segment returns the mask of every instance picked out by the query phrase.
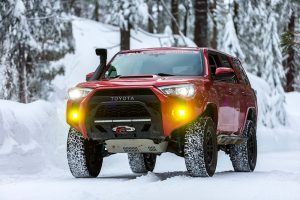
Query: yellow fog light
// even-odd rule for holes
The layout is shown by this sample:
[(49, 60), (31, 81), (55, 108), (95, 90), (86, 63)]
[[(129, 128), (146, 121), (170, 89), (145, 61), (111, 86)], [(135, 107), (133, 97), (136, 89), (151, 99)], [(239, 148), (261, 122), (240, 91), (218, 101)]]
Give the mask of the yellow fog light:
[(183, 117), (185, 116), (186, 111), (182, 109), (181, 109), (179, 110), (178, 111), (178, 116)]
[(187, 117), (187, 109), (183, 107), (180, 107), (173, 109), (172, 113), (174, 117), (174, 118), (179, 119), (183, 119)]
[(78, 121), (80, 116), (78, 111), (76, 110), (71, 110), (69, 116), (69, 117), (73, 122), (77, 122)]
[(78, 113), (74, 112), (73, 114), (72, 112), (72, 117), (74, 120), (78, 119)]

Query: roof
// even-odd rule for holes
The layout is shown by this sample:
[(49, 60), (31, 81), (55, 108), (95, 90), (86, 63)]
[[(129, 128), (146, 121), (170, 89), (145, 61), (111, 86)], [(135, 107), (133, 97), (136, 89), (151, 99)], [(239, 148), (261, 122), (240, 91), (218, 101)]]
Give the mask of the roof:
[(127, 53), (139, 51), (150, 51), (161, 50), (159, 51), (168, 50), (186, 50), (184, 51), (188, 50), (195, 51), (195, 50), (197, 51), (203, 48), (195, 47), (156, 47), (154, 48), (144, 48), (138, 49), (124, 50), (120, 52), (125, 53)]
[(144, 51), (156, 51), (154, 50), (161, 51), (179, 50), (188, 51), (194, 51), (205, 50), (209, 50), (224, 54), (230, 57), (237, 58), (238, 60), (238, 58), (234, 56), (224, 52), (208, 47), (176, 47), (154, 47), (152, 48), (145, 48), (137, 49), (125, 50), (118, 52), (121, 53), (128, 53)]

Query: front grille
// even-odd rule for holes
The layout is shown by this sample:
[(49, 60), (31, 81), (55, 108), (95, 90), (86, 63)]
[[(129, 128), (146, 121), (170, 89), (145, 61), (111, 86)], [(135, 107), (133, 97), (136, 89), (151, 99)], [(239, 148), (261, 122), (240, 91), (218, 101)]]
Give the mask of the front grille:
[(113, 119), (120, 118), (135, 118), (146, 117), (150, 117), (150, 115), (146, 108), (142, 105), (138, 104), (131, 103), (133, 104), (116, 104), (100, 105), (95, 115), (95, 118), (99, 119), (100, 118), (115, 118)]
[[(126, 88), (128, 89), (118, 89), (114, 90), (110, 89), (100, 90), (95, 93), (89, 102), (89, 108), (87, 112), (87, 130), (89, 137), (100, 140), (104, 140), (118, 138), (159, 138), (163, 138), (162, 121), (160, 101), (151, 89), (146, 88), (132, 89)], [(127, 132), (123, 134), (118, 134), (112, 129), (119, 126), (127, 126), (134, 127), (136, 131)], [(119, 97), (117, 98), (111, 98), (113, 97)]]

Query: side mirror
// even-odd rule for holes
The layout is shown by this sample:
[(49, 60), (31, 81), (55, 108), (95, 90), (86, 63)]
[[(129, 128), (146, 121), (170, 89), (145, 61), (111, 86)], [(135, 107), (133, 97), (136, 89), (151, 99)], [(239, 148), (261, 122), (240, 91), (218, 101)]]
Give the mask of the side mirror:
[(231, 68), (220, 67), (216, 69), (215, 75), (215, 79), (218, 80), (224, 80), (232, 78), (235, 76), (234, 70)]
[(90, 72), (92, 73), (88, 73), (86, 76), (86, 81), (89, 81), (94, 74), (94, 72)]

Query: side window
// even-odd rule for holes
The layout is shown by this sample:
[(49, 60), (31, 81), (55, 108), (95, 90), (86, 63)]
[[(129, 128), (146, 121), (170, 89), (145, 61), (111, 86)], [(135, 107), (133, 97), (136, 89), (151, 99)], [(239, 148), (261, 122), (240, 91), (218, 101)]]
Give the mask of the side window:
[(211, 70), (212, 79), (213, 78), (215, 77), (216, 68), (220, 67), (221, 65), (220, 61), (216, 53), (211, 52), (210, 51), (208, 55), (209, 61), (209, 66)]
[(250, 85), (250, 82), (247, 76), (245, 71), (242, 66), (239, 60), (237, 59), (233, 59), (233, 61), (234, 65), (238, 67), (241, 75), (242, 83), (243, 81), (246, 85)]
[(215, 73), (217, 66), (216, 62), (213, 56), (211, 55), (207, 56), (209, 57), (209, 66), (211, 71), (211, 75), (214, 76), (215, 76)]
[[(222, 54), (219, 54), (219, 57), (221, 61), (221, 67), (228, 68), (233, 68), (230, 63), (226, 55)], [(230, 83), (238, 83), (236, 74), (235, 74), (231, 77), (228, 77), (228, 78), (220, 80), (222, 81)]]
[(231, 68), (232, 68), (232, 67), (229, 61), (228, 60), (227, 56), (225, 55), (220, 54), (221, 61), (222, 63), (222, 67)]

